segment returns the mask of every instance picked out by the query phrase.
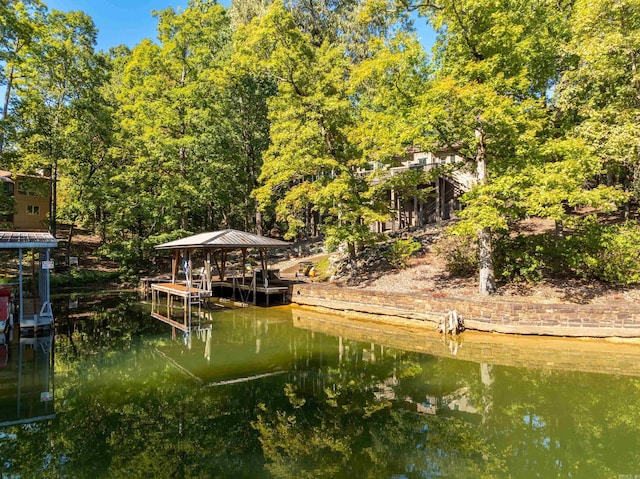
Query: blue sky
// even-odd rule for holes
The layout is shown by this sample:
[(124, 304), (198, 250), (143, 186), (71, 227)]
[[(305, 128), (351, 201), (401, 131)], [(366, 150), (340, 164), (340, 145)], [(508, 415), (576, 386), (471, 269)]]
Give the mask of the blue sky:
[[(44, 0), (50, 10), (55, 9), (64, 11), (77, 10), (83, 11), (91, 16), (98, 30), (98, 40), (97, 49), (106, 51), (114, 45), (125, 44), (131, 48), (146, 38), (156, 39), (156, 32), (157, 20), (150, 13), (155, 10), (161, 10), (171, 7), (177, 8), (186, 6), (187, 0), (170, 2), (172, 0)], [(435, 34), (431, 28), (426, 25), (426, 20), (417, 18), (416, 23), (417, 32), (426, 48), (430, 49), (434, 42)], [(221, 5), (229, 6), (230, 0), (220, 0)]]
[(54, 9), (64, 11), (77, 10), (86, 12), (93, 20), (98, 30), (98, 40), (97, 49), (106, 51), (113, 46), (124, 44), (133, 47), (145, 38), (156, 39), (156, 33), (157, 19), (153, 17), (151, 12), (155, 10), (161, 10), (171, 7), (176, 8), (188, 2), (172, 2), (168, 0), (43, 0), (50, 10)]

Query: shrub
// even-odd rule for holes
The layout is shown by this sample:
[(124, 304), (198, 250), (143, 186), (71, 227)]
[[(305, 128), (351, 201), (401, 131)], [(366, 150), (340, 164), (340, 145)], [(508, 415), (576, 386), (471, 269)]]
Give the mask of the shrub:
[(329, 258), (323, 258), (313, 265), (313, 268), (317, 279), (321, 280), (325, 280), (330, 277), (334, 273), (334, 269)]
[(398, 239), (393, 242), (389, 250), (384, 253), (385, 257), (393, 267), (400, 269), (405, 268), (409, 259), (413, 254), (421, 249), (421, 243), (412, 238), (406, 239)]
[(470, 277), (475, 275), (478, 269), (477, 239), (467, 236), (447, 234), (440, 238), (434, 248), (436, 255), (444, 261), (446, 269), (451, 275), (461, 277)]
[(499, 237), (494, 243), (494, 263), (496, 279), (500, 280), (513, 281), (523, 280), (529, 282), (535, 282), (541, 280), (546, 269), (550, 251), (547, 235), (532, 235), (530, 236), (518, 236), (514, 238), (507, 236)]
[(52, 289), (71, 287), (78, 287), (97, 286), (119, 280), (119, 271), (107, 271), (85, 270), (73, 269), (64, 273), (56, 273), (51, 276), (51, 285)]
[(618, 284), (625, 284), (640, 283), (640, 229), (636, 222), (630, 222), (620, 225), (602, 225), (594, 220), (586, 222), (568, 241), (572, 244), (567, 250), (572, 253), (568, 258), (569, 262), (578, 275), (588, 278), (594, 278)]
[(595, 279), (618, 284), (640, 283), (640, 229), (634, 221), (620, 225), (605, 225), (597, 222), (596, 218), (588, 218), (569, 235), (562, 237), (546, 234), (511, 237), (507, 236), (499, 238), (495, 243), (495, 258), (496, 277), (506, 280), (517, 280), (536, 281), (545, 276), (563, 277), (570, 275), (587, 279)]

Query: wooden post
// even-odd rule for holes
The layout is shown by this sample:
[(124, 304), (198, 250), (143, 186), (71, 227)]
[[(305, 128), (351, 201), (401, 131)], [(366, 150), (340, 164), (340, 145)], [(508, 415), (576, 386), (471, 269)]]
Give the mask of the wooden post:
[(253, 272), (253, 305), (255, 306), (257, 303), (257, 272), (255, 269)]
[(21, 325), (24, 317), (23, 313), (24, 309), (23, 280), (23, 252), (22, 248), (19, 248), (19, 319)]
[(186, 306), (185, 310), (186, 314), (185, 323), (185, 327), (188, 327), (190, 332), (191, 318), (191, 294), (193, 277), (193, 273), (192, 254), (193, 250), (188, 248), (187, 253), (187, 269), (188, 273), (187, 284), (187, 289)]
[(209, 251), (207, 251), (204, 269), (204, 280), (205, 288), (208, 292), (212, 290), (212, 286), (211, 263), (211, 256)]
[(187, 271), (185, 272), (186, 274), (186, 278), (188, 290), (189, 290), (190, 292), (193, 279), (192, 254), (193, 250), (191, 249), (187, 249), (186, 252), (187, 258), (186, 265)]
[(222, 277), (221, 267), (218, 261), (217, 251), (213, 251), (213, 260), (216, 267), (217, 272), (220, 279), (222, 281), (223, 278)]
[(34, 314), (37, 314), (39, 311), (39, 307), (37, 287), (36, 278), (36, 271), (35, 251), (33, 248), (30, 250), (31, 254), (31, 270), (32, 268), (31, 277), (32, 281), (31, 282), (31, 289), (33, 306)]
[[(262, 248), (258, 251), (260, 252), (261, 266), (263, 270), (264, 274), (268, 273), (267, 272), (267, 271), (266, 248)], [(263, 279), (267, 279), (265, 275), (264, 277)]]
[(441, 218), (444, 220), (449, 219), (449, 217), (447, 207), (447, 199), (446, 195), (447, 191), (447, 184), (446, 180), (442, 177), (441, 196), (441, 205), (440, 209), (441, 213)]
[(245, 283), (245, 272), (246, 264), (247, 252), (247, 248), (242, 248), (242, 268), (241, 272), (242, 276), (242, 284), (244, 287)]
[(442, 219), (441, 214), (441, 200), (440, 181), (440, 177), (438, 177), (435, 182), (435, 194), (436, 192), (435, 210), (436, 222), (440, 221)]
[(189, 303), (188, 297), (186, 297), (184, 298), (183, 309), (183, 323), (185, 330), (187, 327), (187, 306)]
[(176, 281), (178, 264), (179, 249), (174, 249), (173, 251), (172, 264), (172, 283), (173, 285)]
[(391, 230), (394, 232), (398, 229), (400, 218), (400, 213), (397, 207), (396, 192), (392, 189), (390, 195), (391, 193), (391, 202), (393, 214), (392, 221), (392, 226)]
[(221, 251), (221, 262), (220, 275), (221, 281), (224, 281), (226, 269), (226, 252), (223, 248)]
[(261, 247), (260, 252), (261, 263), (263, 274), (263, 286), (265, 289), (265, 293), (266, 305), (269, 305), (268, 282), (268, 267), (266, 255), (266, 249)]

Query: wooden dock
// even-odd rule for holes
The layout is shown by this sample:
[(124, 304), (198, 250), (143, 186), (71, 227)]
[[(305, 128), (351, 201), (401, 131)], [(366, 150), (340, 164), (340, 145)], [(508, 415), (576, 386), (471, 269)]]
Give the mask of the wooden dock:
[(229, 277), (222, 281), (218, 279), (212, 282), (212, 288), (227, 288), (232, 290), (232, 296), (237, 290), (241, 301), (249, 303), (250, 298), (253, 305), (256, 305), (258, 293), (263, 294), (265, 298), (266, 307), (270, 305), (270, 296), (275, 295), (282, 295), (282, 303), (286, 302), (286, 297), (291, 291), (292, 286), (276, 277), (277, 271), (271, 269), (270, 273), (273, 273), (273, 278), (269, 281), (263, 281), (256, 271), (252, 276), (235, 276)]
[[(284, 303), (291, 286), (280, 279), (277, 271), (268, 269), (268, 249), (289, 247), (290, 243), (246, 232), (229, 229), (200, 233), (156, 246), (156, 250), (167, 250), (172, 252), (170, 282), (164, 283), (158, 278), (144, 278), (143, 287), (150, 285), (152, 297), (152, 316), (186, 332), (191, 329), (191, 306), (196, 303), (200, 308), (203, 298), (210, 298), (215, 289), (231, 289), (231, 298), (236, 298), (245, 303), (251, 302), (256, 305), (258, 294), (264, 295), (268, 307), (272, 295), (282, 295)], [(247, 277), (247, 271), (253, 269), (247, 264), (249, 248), (257, 250), (260, 267), (252, 270), (251, 275)], [(175, 297), (182, 301), (183, 313), (182, 323), (173, 318), (173, 310)], [(229, 264), (230, 253), (235, 250), (239, 252), (239, 258), (235, 258), (234, 263)], [(161, 296), (166, 296), (166, 306), (161, 306)], [(196, 268), (193, 261), (202, 261), (202, 267)], [(183, 282), (178, 281), (179, 277), (184, 278)]]
[(171, 283), (172, 281), (170, 277), (162, 276), (156, 277), (144, 277), (140, 278), (140, 287), (141, 293), (143, 297), (148, 297), (151, 293), (151, 285), (159, 283)]
[[(164, 322), (180, 330), (188, 332), (191, 328), (191, 311), (193, 305), (201, 306), (201, 302), (205, 298), (211, 297), (211, 291), (190, 286), (184, 283), (157, 283), (151, 284), (152, 306), (151, 316)], [(181, 308), (183, 312), (182, 323), (172, 318), (174, 310)], [(180, 306), (175, 305), (176, 298), (182, 302)], [(163, 307), (163, 297), (166, 301)]]
[[(251, 277), (228, 277), (223, 281), (218, 278), (211, 281), (211, 290), (199, 288), (194, 286), (189, 287), (184, 283), (171, 283), (159, 282), (150, 284), (151, 300), (151, 316), (168, 324), (182, 331), (188, 332), (191, 328), (190, 324), (193, 306), (200, 308), (204, 302), (208, 302), (213, 296), (213, 291), (226, 289), (231, 290), (231, 296), (239, 295), (239, 300), (243, 303), (251, 303), (255, 305), (258, 294), (264, 294), (266, 306), (270, 304), (272, 295), (280, 295), (284, 304), (292, 286), (282, 281), (272, 281), (265, 286), (264, 282), (255, 280), (255, 275)], [(180, 309), (182, 313), (181, 321), (177, 319), (176, 313)], [(225, 296), (220, 294), (221, 299)]]

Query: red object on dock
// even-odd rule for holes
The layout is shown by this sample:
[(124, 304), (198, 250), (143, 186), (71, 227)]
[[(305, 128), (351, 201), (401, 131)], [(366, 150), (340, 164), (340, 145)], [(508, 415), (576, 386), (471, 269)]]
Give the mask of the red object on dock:
[[(0, 321), (5, 321), (9, 319), (9, 312), (10, 292), (5, 290), (0, 290)], [(2, 294), (6, 292), (7, 294)]]

